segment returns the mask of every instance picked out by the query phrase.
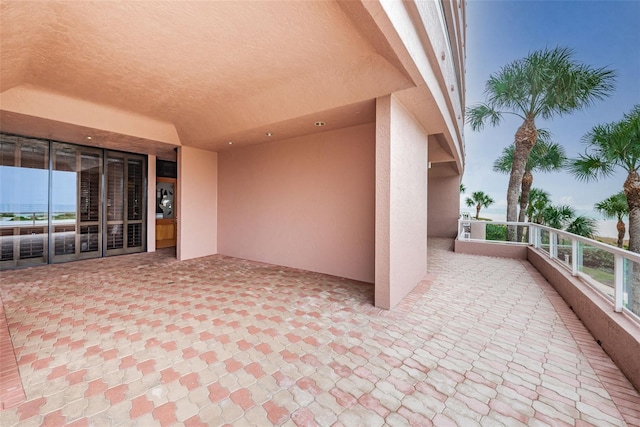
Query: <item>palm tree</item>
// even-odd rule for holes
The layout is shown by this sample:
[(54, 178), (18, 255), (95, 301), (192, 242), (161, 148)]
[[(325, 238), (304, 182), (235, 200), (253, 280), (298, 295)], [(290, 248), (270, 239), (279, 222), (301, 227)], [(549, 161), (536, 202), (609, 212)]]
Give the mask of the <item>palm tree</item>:
[(558, 205), (556, 206), (548, 205), (541, 211), (542, 220), (542, 224), (560, 230), (564, 230), (571, 233), (590, 238), (594, 235), (597, 229), (597, 223), (595, 219), (582, 215), (576, 216), (575, 210), (571, 207), (567, 205)]
[(570, 163), (570, 170), (578, 180), (590, 181), (611, 176), (617, 168), (625, 170), (628, 174), (623, 186), (629, 213), (629, 251), (640, 252), (640, 108), (640, 104), (634, 107), (630, 113), (624, 115), (621, 121), (607, 124), (597, 125), (589, 133), (584, 136), (582, 141), (587, 145), (585, 153)]
[(566, 231), (574, 234), (589, 238), (593, 238), (597, 230), (597, 222), (595, 219), (582, 215), (581, 215), (574, 218), (566, 227)]
[(542, 224), (554, 228), (561, 230), (572, 221), (575, 217), (575, 210), (571, 207), (567, 205), (563, 205), (555, 206), (548, 205), (543, 209), (541, 213), (542, 219)]
[(538, 224), (542, 224), (543, 220), (543, 213), (545, 208), (551, 204), (551, 200), (550, 195), (547, 191), (541, 189), (535, 188), (531, 188), (530, 194), (529, 203), (526, 210), (526, 214), (529, 222), (533, 222)]
[[(538, 130), (538, 140), (532, 149), (525, 165), (525, 171), (522, 179), (520, 197), (520, 207), (518, 217), (518, 222), (524, 222), (527, 208), (529, 203), (530, 193), (533, 181), (533, 171), (547, 172), (558, 171), (563, 169), (567, 160), (564, 148), (558, 144), (551, 142), (547, 132), (542, 130)], [(494, 171), (504, 173), (509, 173), (512, 168), (515, 149), (513, 144), (504, 149), (501, 156), (495, 161), (493, 167)], [(517, 241), (521, 241), (522, 235), (522, 227), (518, 227)]]
[(493, 204), (494, 200), (488, 195), (481, 191), (477, 191), (472, 193), (471, 197), (467, 197), (465, 201), (466, 205), (470, 207), (475, 205), (476, 209), (476, 217), (475, 215), (476, 220), (479, 219), (479, 214), (482, 207), (487, 207)]
[[(595, 69), (575, 61), (573, 50), (562, 47), (558, 47), (551, 49), (547, 48), (529, 53), (526, 57), (509, 63), (496, 73), (491, 75), (486, 84), (485, 94), (486, 102), (467, 108), (466, 115), (473, 131), (481, 131), (487, 123), (496, 126), (501, 122), (505, 114), (515, 115), (524, 120), (514, 135), (514, 155), (507, 193), (507, 221), (516, 221), (519, 191), (529, 155), (538, 138), (536, 119), (550, 119), (558, 116), (562, 116), (589, 106), (595, 101), (607, 97), (614, 88), (615, 74), (611, 69), (599, 68)], [(516, 236), (514, 227), (509, 227), (509, 240), (515, 240)]]
[(466, 187), (462, 182), (460, 185), (460, 193), (465, 193), (466, 191)]
[(618, 233), (617, 246), (621, 249), (623, 246), (624, 238), (626, 231), (626, 227), (623, 218), (629, 214), (629, 211), (626, 197), (623, 190), (620, 192), (611, 196), (604, 200), (599, 202), (594, 205), (595, 210), (599, 212), (607, 218), (617, 218), (617, 229)]

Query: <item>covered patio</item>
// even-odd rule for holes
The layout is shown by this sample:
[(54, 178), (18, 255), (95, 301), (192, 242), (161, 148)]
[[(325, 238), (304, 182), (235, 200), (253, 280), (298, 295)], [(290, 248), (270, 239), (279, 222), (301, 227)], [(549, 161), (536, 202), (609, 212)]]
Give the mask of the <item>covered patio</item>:
[[(374, 307), (374, 285), (321, 274), (217, 255), (177, 262), (169, 252), (163, 251), (0, 272), (0, 291), (9, 332), (4, 326), (0, 425), (329, 425), (512, 425), (640, 425), (640, 396), (554, 290), (527, 261), (452, 253), (450, 239), (429, 239), (429, 275), (391, 312)], [(6, 371), (11, 349), (12, 342), (20, 378), (17, 384)]]

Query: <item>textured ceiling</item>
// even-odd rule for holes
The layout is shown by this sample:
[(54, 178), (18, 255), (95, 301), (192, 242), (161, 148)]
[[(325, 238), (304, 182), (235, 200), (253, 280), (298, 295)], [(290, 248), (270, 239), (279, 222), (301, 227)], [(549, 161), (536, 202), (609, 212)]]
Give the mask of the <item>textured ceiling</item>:
[(22, 85), (38, 87), (74, 98), (121, 109), (171, 123), (175, 126), (182, 144), (213, 150), (223, 149), (230, 139), (243, 144), (260, 142), (265, 129), (284, 135), (294, 136), (321, 130), (307, 127), (309, 120), (334, 120), (333, 127), (373, 121), (372, 99), (413, 85), (361, 7), (324, 1), (133, 2), (56, 2), (3, 1), (0, 8), (0, 92)]

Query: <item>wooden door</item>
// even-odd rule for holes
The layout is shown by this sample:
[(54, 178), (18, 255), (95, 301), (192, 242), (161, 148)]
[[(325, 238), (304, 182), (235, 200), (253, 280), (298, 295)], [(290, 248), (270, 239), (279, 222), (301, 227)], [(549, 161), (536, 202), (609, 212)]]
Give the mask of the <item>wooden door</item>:
[(175, 207), (177, 203), (176, 182), (176, 178), (164, 178), (158, 177), (156, 185), (156, 249), (172, 247), (176, 247), (177, 237), (177, 221), (175, 213)]

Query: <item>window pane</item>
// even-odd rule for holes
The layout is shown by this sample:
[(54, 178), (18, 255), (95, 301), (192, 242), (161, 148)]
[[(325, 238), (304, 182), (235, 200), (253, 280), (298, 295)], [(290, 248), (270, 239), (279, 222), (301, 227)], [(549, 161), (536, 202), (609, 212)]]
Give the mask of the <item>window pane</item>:
[(101, 214), (102, 150), (93, 148), (61, 143), (54, 143), (52, 147), (53, 153), (52, 219), (54, 246), (54, 257), (53, 262), (60, 262), (97, 257), (101, 255)]
[(142, 217), (143, 191), (143, 185), (144, 183), (142, 174), (143, 172), (142, 161), (138, 160), (129, 160), (128, 165), (128, 191), (127, 198), (128, 214), (127, 218), (130, 220), (140, 220)]
[(100, 159), (99, 155), (82, 154), (81, 159), (80, 186), (80, 213), (81, 221), (99, 221), (100, 194), (99, 190), (100, 186)]
[(0, 213), (0, 269), (46, 263), (48, 256), (48, 165), (49, 161), (48, 142), (7, 135), (0, 135)]
[(109, 158), (107, 166), (107, 221), (120, 221), (124, 219), (124, 199), (123, 195), (124, 189), (124, 159), (120, 158)]

